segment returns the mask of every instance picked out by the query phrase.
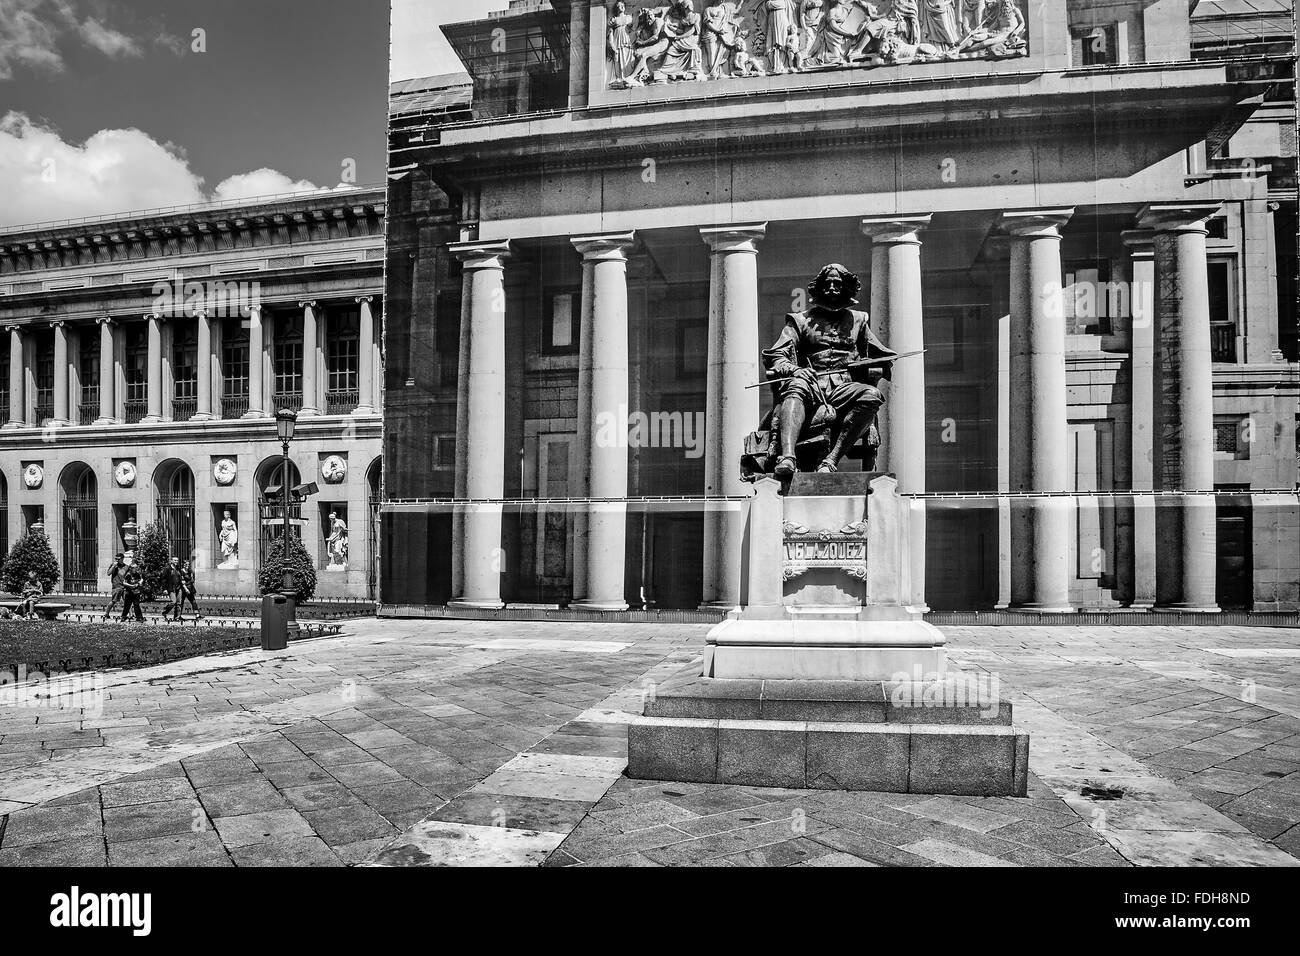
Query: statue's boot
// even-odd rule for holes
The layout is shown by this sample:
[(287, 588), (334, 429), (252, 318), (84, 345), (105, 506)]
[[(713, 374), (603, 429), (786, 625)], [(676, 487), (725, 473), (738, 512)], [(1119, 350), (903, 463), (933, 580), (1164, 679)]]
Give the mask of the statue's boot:
[(844, 453), (851, 448), (866, 434), (875, 418), (878, 405), (867, 404), (854, 407), (846, 414), (833, 447), (817, 469), (818, 473), (834, 473), (838, 471), (838, 464)]
[(780, 449), (781, 457), (774, 470), (774, 474), (781, 480), (789, 480), (797, 473), (796, 448), (806, 420), (806, 410), (802, 399), (797, 396), (789, 396), (783, 402), (779, 413), (780, 423)]

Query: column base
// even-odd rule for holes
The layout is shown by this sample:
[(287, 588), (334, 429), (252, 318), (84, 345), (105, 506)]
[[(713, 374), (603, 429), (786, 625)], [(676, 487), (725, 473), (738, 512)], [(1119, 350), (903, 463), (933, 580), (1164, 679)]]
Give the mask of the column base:
[(1175, 611), (1185, 613), (1202, 613), (1213, 614), (1222, 613), (1221, 608), (1214, 604), (1208, 605), (1203, 605), (1179, 602), (1167, 605), (1157, 606), (1155, 610)]
[(50, 419), (45, 423), (45, 427), (59, 428), (73, 426), (73, 421), (66, 419)]
[(241, 416), (241, 420), (263, 419), (267, 417), (263, 411), (258, 409), (250, 409)]
[(321, 415), (320, 411), (314, 407), (309, 406), (305, 406), (297, 412), (297, 416), (300, 420), (302, 418), (317, 417)]
[(568, 607), (573, 610), (619, 612), (624, 612), (630, 609), (630, 605), (624, 601), (618, 602), (603, 602), (581, 601), (569, 603)]
[(704, 611), (715, 611), (720, 610), (725, 612), (738, 611), (743, 610), (737, 602), (731, 601), (715, 601), (711, 602), (703, 602), (697, 606), (697, 610)]
[(1007, 610), (1019, 613), (1037, 613), (1041, 614), (1056, 613), (1075, 613), (1077, 609), (1074, 606), (1068, 605), (1008, 605)]
[(373, 416), (379, 414), (373, 405), (358, 405), (350, 414), (353, 416)]
[(190, 418), (189, 421), (194, 422), (202, 422), (216, 420), (216, 415), (209, 413), (203, 412), (201, 413), (197, 413)]
[(119, 424), (119, 420), (112, 417), (102, 417), (96, 419), (92, 424), (96, 426), (103, 426)]
[(140, 422), (142, 424), (156, 424), (161, 423), (165, 420), (159, 415), (145, 415)]
[(504, 609), (505, 604), (502, 600), (488, 601), (457, 599), (449, 602), (446, 606), (449, 609), (484, 610), (497, 610)]
[(14, 430), (28, 427), (25, 422), (12, 421), (0, 426), (0, 430)]

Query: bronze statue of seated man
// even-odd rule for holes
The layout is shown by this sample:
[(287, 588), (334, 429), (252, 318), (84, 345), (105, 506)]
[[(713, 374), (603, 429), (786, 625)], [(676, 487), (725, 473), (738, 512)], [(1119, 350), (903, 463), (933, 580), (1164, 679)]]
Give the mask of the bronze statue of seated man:
[(862, 286), (858, 277), (840, 264), (827, 265), (808, 287), (811, 309), (787, 315), (781, 335), (772, 348), (763, 351), (763, 358), (777, 401), (756, 433), (750, 434), (741, 468), (749, 475), (770, 473), (786, 481), (798, 471), (836, 472), (842, 457), (866, 436), (864, 468), (874, 470), (875, 453), (880, 443), (874, 427), (877, 412), (886, 402), (879, 383), (890, 378), (890, 360), (898, 356), (871, 332), (866, 312), (853, 309)]

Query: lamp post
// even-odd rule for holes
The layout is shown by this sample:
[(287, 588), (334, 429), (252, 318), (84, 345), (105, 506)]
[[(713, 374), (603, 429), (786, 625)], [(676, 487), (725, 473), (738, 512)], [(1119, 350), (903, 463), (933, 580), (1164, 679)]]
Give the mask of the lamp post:
[(283, 523), (282, 555), (283, 567), (283, 577), (282, 584), (287, 605), (287, 638), (290, 642), (297, 637), (300, 629), (296, 619), (296, 582), (289, 564), (290, 544), (290, 468), (289, 445), (294, 435), (296, 424), (296, 413), (288, 409), (279, 409), (276, 417), (278, 437), (282, 444), (283, 461), (282, 465)]

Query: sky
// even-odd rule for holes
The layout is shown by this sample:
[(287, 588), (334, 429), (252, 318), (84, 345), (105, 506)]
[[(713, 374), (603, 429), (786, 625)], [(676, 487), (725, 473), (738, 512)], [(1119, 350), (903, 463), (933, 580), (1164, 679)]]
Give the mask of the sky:
[[(377, 0), (0, 0), (0, 227), (290, 191), (384, 181), (386, 101), (389, 68), (389, 4)], [(395, 44), (409, 70), (428, 62), (427, 76), (457, 70), (458, 62), (433, 24), (471, 19), (505, 6), (504, 0), (393, 0), (400, 24), (415, 20), (425, 26), (419, 35), (403, 27)]]

